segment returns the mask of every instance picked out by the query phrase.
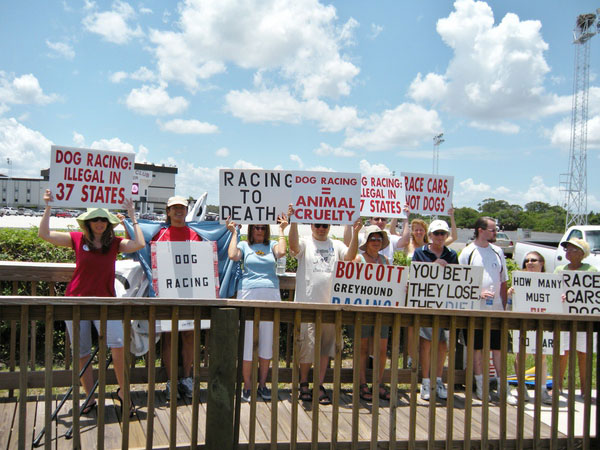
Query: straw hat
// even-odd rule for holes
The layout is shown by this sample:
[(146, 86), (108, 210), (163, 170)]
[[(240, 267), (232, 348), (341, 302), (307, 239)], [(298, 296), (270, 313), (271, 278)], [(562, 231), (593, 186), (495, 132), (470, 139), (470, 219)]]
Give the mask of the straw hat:
[(584, 259), (588, 257), (590, 254), (590, 247), (588, 243), (582, 239), (578, 238), (572, 238), (567, 241), (563, 241), (560, 245), (564, 248), (566, 249), (567, 245), (570, 244), (578, 248), (583, 251), (584, 255)]
[(81, 229), (85, 231), (85, 221), (90, 220), (96, 218), (106, 218), (113, 228), (120, 224), (120, 220), (114, 215), (104, 208), (87, 208), (87, 211), (78, 216), (76, 219)]
[(358, 248), (362, 251), (366, 251), (367, 243), (371, 235), (377, 233), (381, 234), (383, 238), (381, 250), (385, 248), (389, 245), (389, 239), (386, 232), (382, 230), (376, 225), (370, 225), (365, 228), (365, 235), (366, 237), (365, 242)]

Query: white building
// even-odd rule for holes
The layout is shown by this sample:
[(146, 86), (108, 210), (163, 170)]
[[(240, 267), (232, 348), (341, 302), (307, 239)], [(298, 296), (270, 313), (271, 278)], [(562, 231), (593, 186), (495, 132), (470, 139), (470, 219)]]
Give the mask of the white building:
[[(145, 163), (135, 163), (135, 171), (140, 173), (142, 179), (146, 179), (149, 183), (140, 182), (139, 200), (136, 199), (136, 210), (143, 213), (150, 212), (164, 213), (168, 198), (175, 194), (175, 179), (178, 171), (177, 167), (170, 167)], [(40, 178), (32, 178), (10, 177), (0, 173), (0, 206), (39, 208), (44, 207), (43, 194), (49, 183), (49, 169), (42, 169)]]

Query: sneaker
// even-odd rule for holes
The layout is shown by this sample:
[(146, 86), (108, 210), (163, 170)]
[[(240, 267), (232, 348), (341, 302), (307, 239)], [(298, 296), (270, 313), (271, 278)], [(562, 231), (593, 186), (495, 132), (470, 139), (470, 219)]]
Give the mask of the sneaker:
[(430, 399), (430, 383), (429, 379), (423, 379), (420, 394), (421, 399), (427, 401), (431, 400)]
[(436, 394), (437, 398), (443, 400), (447, 399), (447, 389), (443, 382), (442, 383), (441, 379), (436, 381)]
[(265, 401), (270, 401), (271, 399), (271, 390), (265, 386), (261, 387), (259, 386), (257, 390), (257, 394)]
[(518, 400), (516, 396), (512, 395), (508, 395), (507, 398), (506, 403), (509, 405), (515, 406), (518, 404)]
[[(167, 380), (165, 388), (165, 395), (167, 398), (167, 400), (170, 399), (171, 390), (170, 381), (171, 380)], [(179, 399), (180, 397), (178, 390), (176, 393), (176, 398)]]
[(527, 402), (532, 402), (532, 400), (533, 400), (528, 391), (527, 387), (525, 387), (524, 394), (524, 401)]
[(241, 397), (242, 402), (250, 402), (251, 400), (251, 393), (250, 389), (246, 389), (248, 390), (242, 390)]
[[(482, 401), (483, 401), (483, 375), (475, 375), (476, 393), (476, 398)], [(491, 398), (489, 394), (488, 397), (488, 401), (492, 399)]]
[(541, 402), (546, 405), (552, 405), (552, 397), (549, 393), (547, 389), (543, 389), (542, 391), (541, 398)]
[(183, 396), (191, 399), (193, 394), (193, 381), (192, 377), (187, 377), (180, 379), (178, 382), (178, 390)]

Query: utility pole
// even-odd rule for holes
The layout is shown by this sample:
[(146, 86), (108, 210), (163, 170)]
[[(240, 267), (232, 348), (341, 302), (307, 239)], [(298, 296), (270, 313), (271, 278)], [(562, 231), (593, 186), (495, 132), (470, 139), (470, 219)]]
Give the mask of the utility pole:
[(596, 13), (582, 14), (577, 17), (574, 31), (575, 59), (572, 105), (571, 134), (568, 173), (561, 175), (561, 190), (565, 192), (566, 228), (575, 225), (587, 224), (587, 135), (588, 113), (589, 83), (590, 39), (597, 34), (599, 25), (597, 19), (600, 12), (600, 8)]
[(445, 139), (443, 139), (443, 133), (441, 133), (433, 137), (433, 165), (432, 174), (434, 175), (438, 175), (439, 173), (439, 147), (441, 143), (445, 142)]

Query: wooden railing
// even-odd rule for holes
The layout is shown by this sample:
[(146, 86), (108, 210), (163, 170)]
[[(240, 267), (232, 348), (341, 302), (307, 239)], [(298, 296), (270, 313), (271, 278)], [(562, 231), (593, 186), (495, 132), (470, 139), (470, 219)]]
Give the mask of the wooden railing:
[[(454, 448), (459, 438), (463, 448), (540, 446), (598, 448), (599, 414), (592, 434), (592, 401), (597, 409), (597, 397), (592, 399), (592, 386), (599, 386), (600, 358), (593, 362), (593, 352), (587, 352), (587, 386), (583, 387), (583, 433), (575, 434), (575, 352), (570, 353), (568, 385), (568, 429), (564, 436), (558, 432), (559, 395), (553, 395), (551, 431), (549, 436), (541, 433), (541, 385), (536, 383), (533, 430), (525, 430), (523, 395), (518, 397), (516, 433), (509, 429), (505, 397), (508, 339), (502, 339), (499, 413), (498, 436), (490, 440), (490, 403), (487, 399), (489, 384), (489, 359), (483, 358), (484, 390), (481, 408), (481, 432), (477, 438), (472, 437), (473, 337), (475, 329), (482, 329), (485, 337), (495, 328), (506, 338), (511, 330), (520, 330), (522, 337), (527, 330), (537, 330), (536, 367), (541, 367), (542, 330), (554, 331), (553, 378), (558, 379), (560, 330), (570, 331), (572, 347), (576, 331), (586, 331), (589, 349), (594, 331), (600, 331), (600, 317), (590, 317), (502, 312), (491, 314), (484, 311), (423, 310), (406, 308), (381, 308), (213, 299), (186, 299), (38, 297), (33, 287), (31, 296), (0, 296), (0, 321), (11, 323), (11, 342), (9, 372), (0, 372), (0, 390), (18, 390), (19, 448), (24, 448), (27, 425), (27, 393), (29, 389), (44, 388), (46, 428), (50, 423), (52, 388), (73, 385), (73, 403), (79, 403), (78, 358), (72, 360), (72, 368), (57, 369), (53, 366), (52, 339), (56, 321), (99, 319), (103, 328), (108, 320), (123, 320), (125, 342), (129, 342), (132, 319), (148, 320), (152, 343), (155, 320), (172, 320), (172, 329), (177, 330), (177, 319), (194, 319), (195, 324), (191, 446), (198, 442), (198, 411), (200, 383), (207, 382), (208, 399), (204, 448), (232, 448), (239, 438), (241, 371), (241, 345), (245, 320), (253, 320), (256, 338), (259, 321), (273, 321), (275, 331), (285, 322), (291, 336), (288, 347), (295, 358), (287, 368), (274, 363), (269, 378), (272, 388), (271, 419), (271, 448), (277, 448), (278, 410), (278, 390), (291, 389), (290, 441), (279, 444), (297, 448), (299, 402), (298, 397), (298, 338), (301, 322), (315, 322), (318, 337), (323, 323), (333, 323), (336, 328), (336, 351), (332, 367), (327, 370), (325, 383), (331, 383), (333, 401), (329, 442), (332, 448), (382, 445), (391, 448), (424, 446)], [(362, 324), (374, 324), (376, 337), (384, 324), (391, 327), (391, 362), (380, 381), (376, 370), (369, 373), (376, 387), (381, 382), (390, 383), (391, 397), (386, 413), (387, 437), (382, 443), (379, 422), (381, 405), (376, 394), (370, 411), (361, 410), (358, 394), (352, 396), (351, 437), (340, 434), (340, 387), (351, 383), (354, 394), (359, 391), (358, 365), (359, 351), (352, 354), (352, 368), (343, 366), (342, 325), (354, 325), (354, 342), (358, 342)], [(449, 390), (445, 406), (430, 402), (426, 420), (417, 416), (418, 356), (411, 369), (398, 368), (401, 328), (409, 327), (433, 326), (431, 369), (435, 374), (437, 339), (441, 327), (450, 332), (448, 369), (444, 376)], [(41, 281), (68, 281), (72, 266), (1, 263), (0, 280), (25, 281), (34, 284)], [(128, 404), (131, 384), (147, 384), (148, 399), (154, 399), (155, 383), (166, 380), (163, 371), (156, 368), (156, 347), (151, 345), (145, 367), (132, 367), (132, 356), (126, 351), (124, 402)], [(115, 383), (114, 375), (100, 363), (95, 374), (100, 379), (97, 440), (99, 449), (104, 446), (104, 398), (106, 385)], [(411, 401), (406, 442), (398, 442), (397, 416), (398, 386), (405, 384)], [(320, 418), (318, 396), (319, 357), (315, 357), (311, 376), (315, 386), (312, 405), (311, 448), (319, 445)], [(36, 320), (45, 323), (44, 370), (35, 370), (35, 341), (30, 334)], [(455, 369), (456, 336), (459, 329), (467, 329), (466, 368)], [(254, 377), (250, 409), (248, 447), (255, 448), (256, 404), (256, 381)], [(358, 425), (362, 414), (371, 415), (371, 443), (359, 443)], [(212, 319), (207, 359), (201, 358), (201, 319)], [(464, 416), (455, 421), (455, 385), (464, 385)], [(148, 400), (147, 449), (152, 447), (154, 404)], [(123, 414), (122, 448), (128, 448), (130, 441), (128, 415)], [(177, 404), (170, 405), (170, 437), (177, 434)], [(427, 423), (428, 439), (424, 442), (417, 441), (416, 430), (418, 421)], [(79, 416), (73, 407), (74, 446), (79, 447)], [(99, 361), (106, 361), (105, 333), (100, 332)], [(273, 338), (274, 355), (280, 355), (279, 333), (275, 332)], [(253, 357), (253, 375), (258, 366), (257, 341), (255, 337)], [(435, 410), (445, 408), (445, 423), (440, 423)], [(436, 427), (444, 427), (444, 439), (436, 438)], [(282, 288), (289, 288), (292, 276), (282, 279)], [(483, 355), (489, 354), (489, 339), (484, 339)], [(379, 367), (379, 354), (375, 351), (373, 367)], [(232, 339), (231, 330), (240, 331), (238, 339)], [(592, 364), (596, 366), (596, 379), (592, 380)], [(416, 338), (411, 353), (418, 355)], [(525, 343), (522, 339), (520, 356), (525, 354)], [(526, 368), (520, 363), (521, 376)]]

